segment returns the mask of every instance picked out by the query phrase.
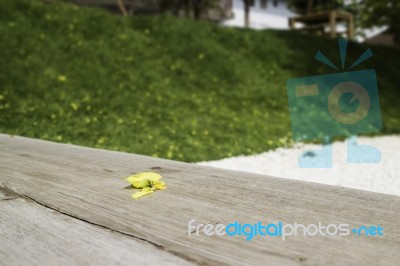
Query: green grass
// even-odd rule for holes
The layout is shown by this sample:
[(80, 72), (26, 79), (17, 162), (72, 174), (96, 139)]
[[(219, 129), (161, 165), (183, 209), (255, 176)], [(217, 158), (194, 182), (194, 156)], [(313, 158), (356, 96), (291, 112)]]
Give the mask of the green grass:
[[(340, 58), (336, 41), (289, 32), (246, 30), (220, 27), (203, 22), (167, 17), (119, 17), (97, 9), (81, 8), (68, 4), (46, 4), (33, 0), (2, 0), (0, 4), (0, 132), (44, 139), (186, 161), (211, 160), (235, 155), (256, 153), (290, 144), (290, 130), (285, 83), (288, 78), (328, 73), (332, 71), (312, 58), (319, 48), (338, 65)], [(373, 68), (377, 71), (384, 125), (383, 133), (400, 133), (399, 87), (400, 51), (394, 48), (372, 47), (375, 56), (356, 69)], [(347, 62), (353, 62), (368, 47), (350, 42)]]

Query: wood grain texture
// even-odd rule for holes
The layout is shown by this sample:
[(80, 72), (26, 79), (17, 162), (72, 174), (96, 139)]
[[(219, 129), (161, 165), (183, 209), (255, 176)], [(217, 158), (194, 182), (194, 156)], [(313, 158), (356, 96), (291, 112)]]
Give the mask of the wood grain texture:
[(104, 265), (194, 265), (182, 259), (159, 249), (148, 243), (79, 220), (42, 206), (32, 201), (13, 195), (5, 195), (4, 190), (0, 192), (0, 265)]
[[(124, 153), (107, 151), (18, 137), (0, 136), (0, 185), (46, 207), (90, 223), (110, 229), (130, 237), (148, 242), (160, 249), (192, 263), (212, 265), (397, 265), (400, 260), (400, 197), (252, 174), (218, 169)], [(220, 223), (227, 224), (234, 221), (254, 223), (260, 220), (264, 223), (273, 222), (315, 224), (346, 223), (356, 227), (363, 225), (380, 225), (384, 227), (384, 237), (349, 236), (335, 237), (318, 236), (310, 237), (299, 236), (288, 238), (284, 241), (273, 237), (256, 237), (251, 241), (246, 241), (243, 237), (215, 236), (187, 236), (187, 224), (191, 218), (203, 223)], [(157, 171), (163, 176), (168, 188), (137, 200), (130, 199), (132, 191), (122, 177), (142, 171)]]

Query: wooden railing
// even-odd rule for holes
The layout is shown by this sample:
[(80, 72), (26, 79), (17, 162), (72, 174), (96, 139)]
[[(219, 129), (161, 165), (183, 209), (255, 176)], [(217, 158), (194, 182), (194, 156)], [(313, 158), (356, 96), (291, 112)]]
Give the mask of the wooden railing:
[[(107, 265), (119, 263), (127, 265), (188, 265), (192, 264), (221, 265), (398, 265), (400, 258), (400, 197), (272, 177), (212, 168), (132, 154), (101, 150), (0, 134), (0, 264), (6, 265), (37, 264), (57, 265), (62, 264), (84, 264)], [(319, 222), (326, 224), (346, 223), (351, 227), (381, 225), (384, 229), (384, 236), (292, 236), (283, 241), (280, 237), (258, 236), (247, 242), (243, 236), (206, 236), (203, 231), (197, 236), (188, 234), (188, 222), (194, 218), (198, 223), (227, 224), (236, 221), (243, 223), (272, 222), (315, 224)], [(167, 185), (167, 189), (135, 200), (131, 199), (132, 191), (123, 177), (141, 171), (152, 171), (160, 173)]]

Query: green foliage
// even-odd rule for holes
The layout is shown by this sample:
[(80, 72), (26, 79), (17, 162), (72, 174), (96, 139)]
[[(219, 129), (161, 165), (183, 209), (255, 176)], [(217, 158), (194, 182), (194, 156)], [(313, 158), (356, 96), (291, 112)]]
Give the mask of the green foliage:
[(396, 0), (364, 0), (363, 4), (360, 7), (359, 13), (360, 15), (360, 25), (365, 27), (380, 26), (384, 25), (389, 26), (390, 31), (396, 35), (398, 41), (400, 41), (400, 1)]
[(288, 7), (294, 12), (300, 14), (307, 14), (309, 6), (310, 4), (312, 12), (316, 12), (320, 11), (338, 9), (336, 8), (343, 7), (343, 0), (287, 0)]
[[(352, 0), (345, 5), (345, 10), (353, 14), (355, 18), (355, 22), (357, 26), (361, 29), (366, 29), (378, 26), (388, 26), (389, 30), (395, 37), (395, 42), (400, 45), (400, 1), (396, 0)], [(359, 34), (363, 34), (362, 30)]]
[[(93, 8), (82, 8), (66, 3), (47, 4), (34, 0), (2, 0), (0, 7), (0, 132), (108, 149), (124, 151), (185, 161), (211, 160), (235, 155), (256, 153), (290, 144), (290, 129), (285, 82), (288, 78), (326, 73), (330, 71), (312, 58), (320, 48), (337, 64), (340, 60), (336, 42), (290, 32), (244, 30), (232, 28), (224, 28), (202, 22), (172, 17), (121, 17)], [(381, 90), (381, 99), (386, 133), (400, 132), (400, 125), (398, 105), (399, 93), (399, 50), (374, 47), (375, 57), (360, 68), (376, 68)], [(367, 48), (353, 43), (349, 45), (349, 61), (353, 61)]]

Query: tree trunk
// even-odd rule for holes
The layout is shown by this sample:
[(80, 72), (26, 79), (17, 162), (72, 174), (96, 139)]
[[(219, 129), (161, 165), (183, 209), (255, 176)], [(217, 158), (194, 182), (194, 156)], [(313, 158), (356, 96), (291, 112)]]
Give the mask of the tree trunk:
[(245, 13), (244, 14), (244, 26), (245, 28), (249, 28), (250, 24), (250, 0), (243, 0), (244, 4)]
[(192, 0), (193, 8), (193, 13), (194, 17), (196, 20), (200, 19), (201, 13), (201, 0)]
[(128, 13), (123, 3), (123, 0), (116, 0), (118, 7), (120, 11), (123, 16), (127, 16), (128, 14)]
[(191, 13), (190, 10), (190, 1), (188, 0), (184, 0), (184, 8), (185, 16), (188, 18), (190, 18), (191, 15), (189, 14)]
[(307, 13), (307, 14), (311, 14), (312, 12), (313, 6), (313, 2), (315, 1), (311, 0), (308, 0)]

